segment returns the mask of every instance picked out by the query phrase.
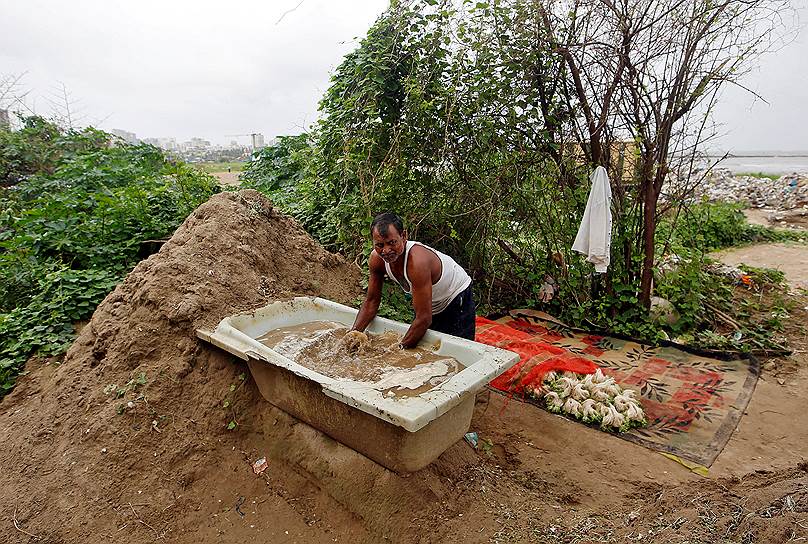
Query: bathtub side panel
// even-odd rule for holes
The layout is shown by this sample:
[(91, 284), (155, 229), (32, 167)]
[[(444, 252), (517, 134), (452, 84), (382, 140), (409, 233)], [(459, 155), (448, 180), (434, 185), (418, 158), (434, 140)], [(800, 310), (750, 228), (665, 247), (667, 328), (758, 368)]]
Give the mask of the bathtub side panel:
[(474, 405), (474, 394), (468, 393), (459, 404), (418, 431), (410, 432), (325, 395), (320, 384), (263, 361), (251, 359), (247, 363), (263, 397), (272, 404), (391, 470), (401, 473), (413, 472), (427, 466), (456, 441), (461, 439), (470, 426)]

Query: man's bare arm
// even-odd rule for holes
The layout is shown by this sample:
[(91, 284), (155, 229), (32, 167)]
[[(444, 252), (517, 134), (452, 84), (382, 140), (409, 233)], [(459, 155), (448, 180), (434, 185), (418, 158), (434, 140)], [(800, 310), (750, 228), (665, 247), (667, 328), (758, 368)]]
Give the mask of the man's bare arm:
[(411, 284), (411, 288), (415, 318), (401, 342), (402, 347), (409, 349), (415, 347), (425, 334), (432, 322), (432, 280), (428, 256), (419, 251), (410, 251), (408, 274)]
[(385, 273), (384, 261), (373, 251), (371, 255), (369, 264), (370, 272), (368, 287), (365, 299), (361, 306), (351, 330), (363, 331), (376, 316), (380, 304)]

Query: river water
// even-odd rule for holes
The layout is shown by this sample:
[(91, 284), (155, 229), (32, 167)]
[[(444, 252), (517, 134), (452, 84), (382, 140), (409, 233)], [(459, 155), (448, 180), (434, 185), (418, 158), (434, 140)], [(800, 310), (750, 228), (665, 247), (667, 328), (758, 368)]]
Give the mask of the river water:
[[(735, 174), (755, 174), (760, 173), (770, 175), (782, 175), (796, 173), (808, 173), (808, 155), (801, 156), (793, 155), (750, 155), (745, 154), (742, 156), (729, 156), (717, 165), (718, 168), (727, 168)], [(714, 162), (719, 157), (710, 157), (710, 162)]]

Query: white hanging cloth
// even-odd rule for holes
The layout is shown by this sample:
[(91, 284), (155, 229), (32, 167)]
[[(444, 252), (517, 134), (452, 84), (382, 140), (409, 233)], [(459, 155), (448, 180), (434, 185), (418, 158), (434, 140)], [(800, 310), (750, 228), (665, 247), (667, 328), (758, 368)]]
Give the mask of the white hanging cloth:
[(587, 261), (594, 264), (596, 272), (605, 273), (610, 262), (611, 229), (612, 225), (611, 204), (611, 190), (608, 176), (604, 167), (598, 166), (590, 177), (591, 187), (585, 211), (575, 240), (572, 249), (587, 256)]

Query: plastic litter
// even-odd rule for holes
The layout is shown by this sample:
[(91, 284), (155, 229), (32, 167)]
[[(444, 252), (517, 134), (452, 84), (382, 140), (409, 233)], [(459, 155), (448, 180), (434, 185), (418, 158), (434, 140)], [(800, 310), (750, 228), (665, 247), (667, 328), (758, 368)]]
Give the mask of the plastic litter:
[(542, 302), (550, 302), (555, 296), (559, 290), (559, 286), (557, 281), (553, 277), (549, 275), (544, 275), (544, 282), (538, 293), (538, 299)]
[(708, 265), (707, 269), (716, 274), (721, 275), (730, 279), (737, 285), (743, 284), (748, 287), (754, 287), (754, 282), (751, 276), (739, 268), (724, 264), (717, 263), (715, 264)]
[(475, 449), (477, 449), (478, 445), (478, 433), (476, 432), (469, 432), (464, 435), (464, 439)]
[(262, 473), (268, 468), (268, 464), (266, 458), (267, 457), (261, 457), (252, 464), (253, 471), (256, 475), (260, 475)]

